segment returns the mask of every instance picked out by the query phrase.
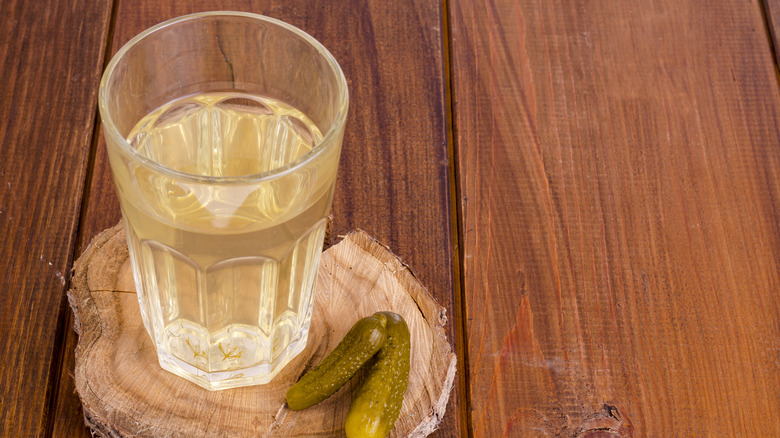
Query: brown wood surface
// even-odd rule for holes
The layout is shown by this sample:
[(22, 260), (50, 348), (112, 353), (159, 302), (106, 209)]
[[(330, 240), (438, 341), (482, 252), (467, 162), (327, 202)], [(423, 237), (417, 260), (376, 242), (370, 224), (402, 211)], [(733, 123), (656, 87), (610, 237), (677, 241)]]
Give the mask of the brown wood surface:
[(44, 434), (49, 426), (51, 397), (59, 375), (58, 322), (64, 308), (64, 294), (69, 276), (94, 123), (97, 88), (105, 47), (105, 39), (111, 4), (107, 1), (78, 2), (5, 0), (0, 3), (0, 152), (0, 332), (0, 437), (28, 437)]
[[(96, 134), (97, 146), (92, 171), (89, 177), (84, 207), (85, 211), (75, 252), (76, 256), (80, 255), (91, 240), (101, 231), (111, 227), (121, 218), (117, 196), (111, 183), (111, 176), (105, 142), (101, 130), (98, 125)], [(62, 328), (64, 340), (61, 344), (63, 360), (59, 370), (58, 386), (53, 399), (53, 419), (52, 436), (65, 438), (88, 437), (89, 433), (84, 424), (81, 403), (75, 391), (73, 375), (75, 365), (74, 354), (78, 338), (73, 331), (73, 313), (65, 309), (65, 323)]]
[(667, 437), (674, 436), (780, 436), (780, 304), (778, 297), (780, 265), (780, 94), (760, 2), (707, 2), (671, 0), (567, 2), (563, 1), (449, 0), (453, 112), (458, 172), (471, 424), (476, 437), (555, 436)]
[(442, 328), (447, 321), (444, 311), (402, 262), (386, 248), (363, 232), (352, 232), (323, 253), (316, 288), (312, 324), (306, 349), (277, 375), (270, 384), (223, 391), (207, 391), (158, 367), (156, 354), (142, 323), (133, 281), (124, 229), (121, 223), (97, 236), (76, 262), (69, 302), (74, 312), (79, 339), (76, 354), (75, 380), (91, 429), (99, 436), (124, 437), (137, 436), (194, 437), (256, 436), (281, 437), (343, 436), (344, 417), (361, 382), (362, 372), (326, 401), (301, 411), (291, 411), (285, 403), (285, 393), (302, 373), (319, 363), (339, 342), (358, 319), (378, 311), (390, 310), (401, 315), (408, 325), (411, 336), (411, 370), (400, 414), (390, 437), (425, 437), (438, 426), (450, 395), (456, 368), (456, 360)]
[[(0, 261), (0, 436), (88, 437), (72, 380), (74, 337), (63, 299), (73, 259), (93, 237), (120, 218), (95, 117), (96, 91), (106, 52), (114, 52), (133, 35), (164, 19), (191, 12), (218, 9), (246, 10), (274, 16), (307, 30), (329, 47), (344, 68), (350, 85), (351, 105), (334, 207), (336, 235), (360, 227), (387, 244), (411, 266), (448, 314), (447, 337), (458, 348), (460, 389), (454, 393), (437, 436), (780, 436), (780, 269), (780, 128), (780, 91), (775, 62), (780, 6), (777, 0), (697, 2), (693, 0), (607, 1), (448, 0), (350, 1), (207, 0), (171, 1), (0, 1)], [(457, 192), (456, 231), (450, 226), (450, 191)], [(447, 123), (445, 97), (451, 81), (452, 124)], [(454, 130), (448, 152), (447, 128)]]
[[(115, 52), (130, 38), (153, 24), (184, 14), (208, 10), (242, 10), (271, 16), (302, 28), (323, 43), (335, 56), (345, 73), (350, 89), (350, 108), (333, 207), (333, 235), (340, 235), (360, 227), (387, 245), (412, 268), (437, 301), (448, 310), (447, 336), (455, 352), (455, 322), (448, 176), (449, 168), (445, 113), (441, 16), (441, 5), (434, 1), (405, 0), (401, 2), (367, 1), (332, 2), (286, 1), (220, 1), (208, 0), (169, 2), (117, 0), (111, 53)], [(98, 233), (116, 223), (120, 216), (105, 152), (105, 144), (101, 135), (97, 150), (77, 254)], [(68, 329), (64, 339), (65, 356), (55, 400), (54, 435), (65, 437), (89, 437), (81, 416), (80, 402), (74, 391), (72, 375), (76, 336), (69, 328), (72, 320), (68, 314)], [(453, 391), (441, 427), (431, 436), (461, 436), (458, 393)]]

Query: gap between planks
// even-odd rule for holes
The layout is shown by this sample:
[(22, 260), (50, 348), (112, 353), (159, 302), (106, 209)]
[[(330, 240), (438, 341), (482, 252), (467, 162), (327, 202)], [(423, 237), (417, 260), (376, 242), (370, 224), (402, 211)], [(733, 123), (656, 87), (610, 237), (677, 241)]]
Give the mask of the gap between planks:
[[(64, 286), (60, 299), (55, 335), (53, 358), (49, 374), (49, 381), (47, 388), (44, 437), (53, 437), (56, 418), (56, 413), (60, 398), (61, 381), (64, 373), (72, 374), (67, 370), (63, 370), (69, 337), (72, 337), (72, 316), (67, 303), (67, 289)], [(83, 225), (87, 212), (90, 190), (94, 171), (95, 159), (100, 140), (101, 126), (99, 112), (99, 107), (96, 103), (90, 141), (90, 148), (87, 158), (86, 173), (82, 190), (78, 221), (76, 225), (76, 235), (68, 259), (66, 274), (66, 284), (69, 288), (74, 262), (80, 253), (84, 244)], [(101, 76), (110, 60), (116, 19), (117, 4), (119, 0), (111, 0), (108, 25), (106, 29), (101, 67)]]

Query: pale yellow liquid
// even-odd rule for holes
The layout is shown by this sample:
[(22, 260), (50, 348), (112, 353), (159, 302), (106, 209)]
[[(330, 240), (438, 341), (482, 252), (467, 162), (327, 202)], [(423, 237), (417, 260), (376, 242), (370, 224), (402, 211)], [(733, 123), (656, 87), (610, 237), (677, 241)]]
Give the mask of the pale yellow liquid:
[[(195, 183), (184, 178), (173, 178), (139, 165), (127, 173), (114, 173), (126, 222), (129, 242), (144, 323), (157, 345), (161, 366), (212, 390), (267, 382), (305, 346), (313, 302), (312, 295), (339, 154), (329, 154), (315, 166), (295, 167), (283, 176), (259, 182), (237, 182), (230, 184)], [(143, 155), (170, 168), (191, 174), (207, 176), (239, 176), (256, 174), (288, 165), (311, 151), (323, 137), (313, 122), (300, 111), (272, 99), (231, 93), (210, 93), (175, 101), (146, 116), (132, 131), (127, 140)]]

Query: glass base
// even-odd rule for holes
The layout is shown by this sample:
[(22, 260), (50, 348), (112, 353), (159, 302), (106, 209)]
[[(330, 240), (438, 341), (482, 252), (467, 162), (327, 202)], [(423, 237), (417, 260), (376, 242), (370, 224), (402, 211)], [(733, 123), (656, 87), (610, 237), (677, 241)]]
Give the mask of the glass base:
[(289, 363), (303, 351), (307, 345), (308, 327), (303, 332), (299, 339), (291, 341), (287, 348), (280, 353), (273, 363), (265, 362), (252, 367), (242, 369), (209, 373), (199, 369), (181, 360), (166, 350), (158, 349), (157, 353), (160, 366), (167, 371), (192, 382), (208, 390), (220, 390), (254, 385), (267, 384)]

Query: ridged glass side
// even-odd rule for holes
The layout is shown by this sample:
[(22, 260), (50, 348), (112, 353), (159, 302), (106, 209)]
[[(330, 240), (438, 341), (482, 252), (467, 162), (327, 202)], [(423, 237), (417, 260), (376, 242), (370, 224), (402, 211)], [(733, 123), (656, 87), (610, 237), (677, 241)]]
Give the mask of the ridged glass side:
[[(131, 232), (127, 232), (135, 277), (143, 287), (138, 294), (144, 322), (158, 347), (161, 366), (206, 388), (221, 389), (245, 385), (248, 378), (253, 384), (266, 383), (287, 363), (305, 347), (313, 301), (313, 288), (324, 235), (326, 220), (322, 219), (304, 233), (277, 258), (260, 255), (219, 260), (203, 267), (174, 248), (153, 240), (140, 240)], [(231, 385), (231, 380), (239, 377), (243, 379), (240, 385)]]

